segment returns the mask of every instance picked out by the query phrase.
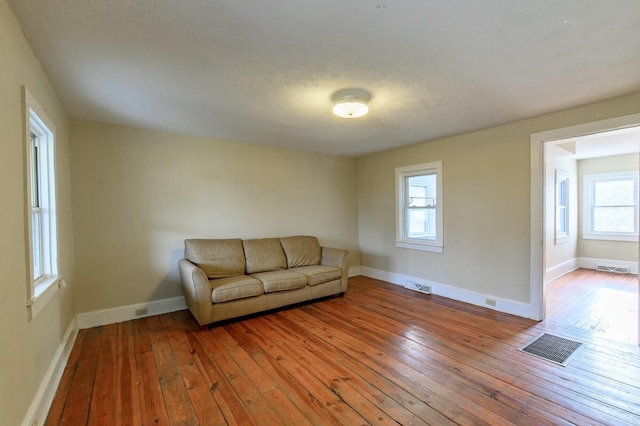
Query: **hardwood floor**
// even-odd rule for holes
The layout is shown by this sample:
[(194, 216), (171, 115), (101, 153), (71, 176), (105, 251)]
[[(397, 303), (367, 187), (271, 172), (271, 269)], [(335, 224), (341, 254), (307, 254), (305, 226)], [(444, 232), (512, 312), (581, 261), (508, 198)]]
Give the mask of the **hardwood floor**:
[(626, 344), (637, 344), (638, 336), (638, 275), (601, 272), (585, 269), (578, 269), (553, 281), (547, 285), (546, 291), (547, 297), (547, 314), (546, 321), (579, 329), (586, 332), (593, 333), (591, 337), (599, 337)]
[(186, 311), (80, 331), (47, 420), (47, 425), (216, 425), (284, 424), (295, 425), (426, 424), (497, 425), (640, 424), (640, 350), (636, 347), (593, 337), (567, 367), (558, 366), (516, 350), (543, 332), (564, 332), (571, 329), (548, 322), (540, 323), (417, 292), (369, 278), (354, 277), (345, 296), (326, 300), (201, 330)]

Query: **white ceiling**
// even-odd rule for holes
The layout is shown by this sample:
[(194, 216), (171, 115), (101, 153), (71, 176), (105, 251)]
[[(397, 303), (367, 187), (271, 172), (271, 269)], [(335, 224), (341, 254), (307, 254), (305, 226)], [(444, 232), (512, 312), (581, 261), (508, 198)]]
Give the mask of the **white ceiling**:
[[(640, 90), (640, 0), (406, 0), (402, 1), (286, 0), (271, 1), (245, 0), (8, 0), (70, 117), (232, 140), (268, 144), (312, 151), (354, 156), (489, 127)], [(357, 120), (333, 117), (331, 97), (336, 91), (352, 87), (370, 91), (370, 114)]]

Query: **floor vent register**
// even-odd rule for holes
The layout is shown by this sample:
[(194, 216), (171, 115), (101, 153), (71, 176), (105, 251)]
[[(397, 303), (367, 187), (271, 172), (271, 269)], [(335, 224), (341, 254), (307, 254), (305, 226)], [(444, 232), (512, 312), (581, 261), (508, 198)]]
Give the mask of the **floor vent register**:
[(584, 345), (585, 343), (550, 334), (544, 333), (526, 345), (518, 349), (529, 354), (563, 366), (566, 366), (570, 361)]

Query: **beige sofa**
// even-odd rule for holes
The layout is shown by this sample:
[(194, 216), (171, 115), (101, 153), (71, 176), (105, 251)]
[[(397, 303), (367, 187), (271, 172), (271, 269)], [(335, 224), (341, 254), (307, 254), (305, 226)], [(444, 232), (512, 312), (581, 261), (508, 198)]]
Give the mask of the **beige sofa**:
[(187, 306), (200, 325), (208, 324), (228, 319), (328, 296), (342, 294), (347, 290), (349, 259), (348, 250), (321, 247), (316, 236), (294, 236), (282, 238), (252, 239), (185, 239), (185, 259), (179, 260), (179, 268)]

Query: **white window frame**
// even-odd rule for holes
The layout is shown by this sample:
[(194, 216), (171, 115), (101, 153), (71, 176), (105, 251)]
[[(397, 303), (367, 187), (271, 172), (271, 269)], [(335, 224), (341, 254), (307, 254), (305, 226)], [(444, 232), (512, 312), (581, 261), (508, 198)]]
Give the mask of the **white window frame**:
[[(396, 184), (396, 247), (419, 250), (438, 253), (443, 253), (444, 249), (443, 220), (443, 188), (442, 169), (443, 165), (442, 161), (433, 162), (395, 168)], [(428, 174), (436, 174), (436, 239), (430, 240), (411, 238), (406, 235), (406, 215), (408, 194), (407, 193), (408, 189), (405, 183), (406, 178)]]
[(569, 217), (570, 211), (570, 181), (568, 172), (560, 169), (556, 169), (555, 174), (555, 231), (555, 243), (556, 245), (565, 243), (569, 241), (570, 231), (570, 221)]
[[(55, 127), (44, 111), (23, 85), (22, 95), (24, 119), (25, 197), (27, 257), (26, 262), (28, 276), (26, 308), (29, 321), (35, 318), (63, 285), (59, 275), (57, 233), (55, 161)], [(40, 230), (38, 242), (34, 243), (34, 227)], [(40, 271), (34, 268), (35, 258), (39, 259)], [(34, 142), (37, 150), (33, 148)], [(37, 167), (37, 173), (33, 170)]]
[[(638, 241), (638, 180), (638, 170), (625, 171), (604, 173), (589, 174), (585, 174), (583, 178), (583, 190), (584, 194), (583, 213), (583, 239), (605, 240), (616, 241)], [(597, 182), (609, 180), (619, 180), (622, 179), (626, 180), (631, 179), (634, 181), (634, 209), (635, 211), (634, 232), (599, 232), (594, 230), (593, 218), (594, 184)]]

